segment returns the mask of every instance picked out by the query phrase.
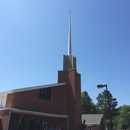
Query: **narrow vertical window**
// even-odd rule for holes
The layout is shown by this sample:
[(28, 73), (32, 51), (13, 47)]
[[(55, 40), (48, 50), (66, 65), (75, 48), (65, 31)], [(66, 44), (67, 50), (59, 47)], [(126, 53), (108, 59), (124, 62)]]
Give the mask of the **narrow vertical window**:
[(51, 100), (51, 88), (49, 88), (48, 97), (49, 100)]
[(39, 92), (39, 98), (42, 98), (42, 89), (40, 89)]

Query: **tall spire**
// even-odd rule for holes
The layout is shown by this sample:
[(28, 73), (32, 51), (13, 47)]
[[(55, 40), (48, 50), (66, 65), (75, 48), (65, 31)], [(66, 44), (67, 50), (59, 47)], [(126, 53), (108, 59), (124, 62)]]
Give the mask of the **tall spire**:
[(68, 36), (68, 55), (63, 55), (63, 70), (66, 71), (72, 69), (76, 69), (76, 57), (74, 57), (71, 51), (71, 12), (69, 12), (69, 16), (70, 14), (69, 19), (69, 23)]
[(69, 20), (69, 24), (68, 35), (68, 55), (72, 54), (71, 53), (71, 12), (69, 11), (70, 16)]

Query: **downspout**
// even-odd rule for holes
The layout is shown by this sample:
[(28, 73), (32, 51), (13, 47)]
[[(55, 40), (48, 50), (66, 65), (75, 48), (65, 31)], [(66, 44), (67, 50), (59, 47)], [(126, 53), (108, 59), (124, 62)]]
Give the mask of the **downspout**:
[(69, 115), (67, 118), (67, 130), (69, 130)]
[(10, 108), (9, 114), (7, 126), (7, 130), (9, 129), (9, 125), (11, 113), (11, 109)]

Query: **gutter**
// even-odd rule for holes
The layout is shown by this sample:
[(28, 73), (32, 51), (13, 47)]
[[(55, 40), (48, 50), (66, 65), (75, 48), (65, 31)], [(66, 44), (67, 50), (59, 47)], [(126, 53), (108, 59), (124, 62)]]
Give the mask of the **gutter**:
[(10, 108), (13, 114), (14, 113), (20, 113), (29, 114), (41, 116), (53, 117), (60, 118), (68, 118), (68, 115), (61, 115), (48, 113), (39, 112), (35, 111), (23, 110), (14, 108)]

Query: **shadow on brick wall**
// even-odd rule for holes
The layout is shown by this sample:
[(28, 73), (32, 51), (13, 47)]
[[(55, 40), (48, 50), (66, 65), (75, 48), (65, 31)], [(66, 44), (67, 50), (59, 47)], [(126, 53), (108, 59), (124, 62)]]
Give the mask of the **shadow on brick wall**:
[(0, 118), (0, 130), (3, 130), (2, 124), (2, 120)]

